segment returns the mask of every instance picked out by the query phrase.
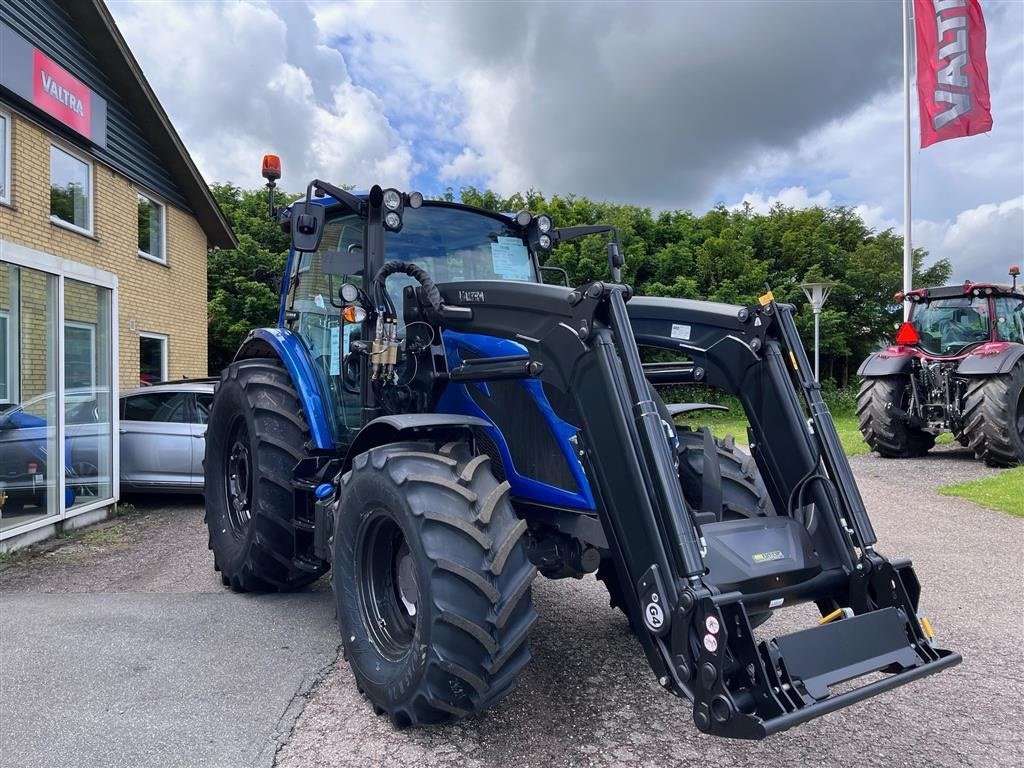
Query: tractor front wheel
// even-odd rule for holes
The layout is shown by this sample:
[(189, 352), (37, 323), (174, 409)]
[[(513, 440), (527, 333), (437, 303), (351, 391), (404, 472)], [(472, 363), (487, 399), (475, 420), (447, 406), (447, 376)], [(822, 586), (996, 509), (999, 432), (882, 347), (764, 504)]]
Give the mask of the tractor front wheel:
[(911, 426), (894, 408), (906, 412), (910, 403), (910, 382), (908, 376), (887, 376), (864, 379), (857, 396), (857, 412), (859, 427), (865, 441), (872, 450), (887, 458), (910, 458), (924, 456), (935, 444), (935, 435)]
[(964, 432), (976, 457), (993, 467), (1009, 467), (1024, 463), (1024, 360), (1020, 360), (1008, 374), (975, 379), (970, 382), (965, 398)]
[(537, 616), (531, 602), (531, 584), (538, 570), (528, 560), (525, 543), (526, 522), (517, 518), (508, 496), (509, 484), (495, 480), (486, 455), (474, 456), (467, 443), (451, 443), (437, 450), (433, 444), (412, 442), (384, 445), (355, 457), (351, 471), (343, 475), (335, 516), (332, 583), (345, 653), (360, 691), (368, 697), (378, 714), (387, 714), (397, 727), (446, 722), (488, 709), (512, 691), (530, 657), (526, 638)]
[(216, 570), (220, 570), (223, 583), (236, 591), (289, 591), (308, 585), (325, 573), (328, 564), (305, 557), (295, 550), (295, 492), (292, 485), (294, 467), (305, 454), (305, 444), (310, 438), (297, 395), (285, 370), (275, 361), (262, 359), (233, 362), (222, 374), (213, 401), (206, 434), (205, 475), (205, 517)]

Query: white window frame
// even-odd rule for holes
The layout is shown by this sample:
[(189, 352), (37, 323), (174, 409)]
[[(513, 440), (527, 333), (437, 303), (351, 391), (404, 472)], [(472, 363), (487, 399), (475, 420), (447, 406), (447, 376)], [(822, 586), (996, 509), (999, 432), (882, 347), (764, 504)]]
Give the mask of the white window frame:
[(3, 173), (0, 177), (0, 185), (2, 185), (2, 192), (0, 192), (0, 203), (11, 206), (12, 148), (13, 119), (10, 112), (0, 108), (0, 119), (4, 120), (6, 124), (3, 141), (0, 141), (0, 153), (4, 157)]
[(5, 395), (0, 396), (0, 403), (12, 403), (11, 386), (13, 354), (12, 344), (11, 321), (9, 310), (0, 309), (0, 317), (4, 322), (4, 347), (6, 351), (6, 359), (4, 389)]
[[(68, 278), (98, 286), (110, 290), (110, 328), (109, 361), (112, 385), (110, 414), (112, 431), (111, 496), (69, 509), (65, 509), (66, 471), (59, 472), (57, 478), (58, 514), (51, 515), (0, 531), (0, 540), (11, 538), (39, 528), (43, 528), (89, 512), (116, 504), (120, 497), (119, 413), (116, 387), (119, 380), (119, 343), (118, 324), (119, 310), (118, 277), (113, 273), (0, 239), (0, 261), (49, 273), (57, 278), (56, 304), (57, 308), (56, 328), (63, 329), (64, 317), (64, 280)], [(56, 355), (59, 362), (56, 371), (56, 391), (59, 397), (56, 413), (56, 445), (66, 445), (66, 432), (64, 400), (64, 335), (62, 331), (57, 334)]]
[[(89, 331), (90, 359), (90, 387), (95, 389), (96, 385), (97, 364), (96, 347), (96, 325), (91, 323), (65, 320), (64, 325), (66, 338), (66, 329), (70, 327), (76, 329)], [(66, 363), (66, 359), (62, 363)]]
[(167, 224), (167, 205), (149, 193), (138, 189), (137, 194), (137, 202), (144, 200), (160, 209), (162, 221), (160, 235), (159, 250), (159, 254), (151, 254), (138, 248), (138, 256), (145, 259), (164, 265), (167, 265), (166, 248)]
[[(95, 182), (95, 164), (89, 156), (82, 153), (61, 142), (50, 140), (50, 149), (56, 149), (86, 164), (88, 171), (88, 228), (83, 228), (71, 222), (66, 221), (51, 213), (49, 217), (51, 222), (55, 225), (86, 236), (94, 237), (95, 224), (94, 217), (95, 200), (94, 196)], [(53, 170), (51, 161), (50, 174), (51, 187), (53, 179)]]
[[(162, 341), (161, 381), (168, 381), (169, 338), (169, 335), (153, 332), (143, 332), (139, 331), (139, 339), (146, 338)], [(141, 355), (140, 358), (140, 365), (139, 374), (141, 377)]]

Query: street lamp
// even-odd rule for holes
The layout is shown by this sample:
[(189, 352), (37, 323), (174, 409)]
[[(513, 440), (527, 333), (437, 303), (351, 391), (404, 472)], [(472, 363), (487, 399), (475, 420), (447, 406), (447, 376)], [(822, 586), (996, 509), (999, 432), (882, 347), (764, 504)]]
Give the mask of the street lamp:
[(814, 372), (816, 381), (820, 381), (819, 376), (820, 317), (823, 306), (833, 286), (831, 282), (809, 282), (800, 285), (812, 307), (814, 315)]

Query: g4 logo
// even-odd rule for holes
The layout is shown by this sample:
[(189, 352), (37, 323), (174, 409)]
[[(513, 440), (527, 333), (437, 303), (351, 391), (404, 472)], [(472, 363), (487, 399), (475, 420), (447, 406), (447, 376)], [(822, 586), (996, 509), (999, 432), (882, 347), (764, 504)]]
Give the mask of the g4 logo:
[(662, 608), (656, 602), (649, 602), (645, 608), (645, 613), (644, 617), (646, 625), (653, 630), (660, 629), (664, 622), (664, 616)]

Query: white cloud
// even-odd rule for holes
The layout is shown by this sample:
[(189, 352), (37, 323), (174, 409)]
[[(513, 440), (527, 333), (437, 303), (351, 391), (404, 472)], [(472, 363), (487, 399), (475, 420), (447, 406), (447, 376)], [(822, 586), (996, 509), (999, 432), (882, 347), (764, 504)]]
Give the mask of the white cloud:
[(937, 242), (931, 249), (934, 254), (949, 258), (955, 267), (953, 276), (955, 280), (1003, 280), (1011, 263), (1020, 265), (1024, 251), (1024, 195), (998, 204), (985, 204), (962, 212), (951, 222), (944, 222), (941, 243)]
[[(533, 188), (667, 208), (704, 209), (719, 200), (748, 202), (756, 211), (782, 205), (851, 205), (872, 228), (902, 230), (902, 112), (899, 13), (896, 4), (808, 2), (529, 4), (435, 2), (297, 3), (113, 2), (112, 10), (170, 115), (208, 178), (257, 186), (259, 156), (266, 150), (283, 154), (287, 187), (296, 188), (315, 175), (354, 184), (425, 182), (425, 193), (473, 182), (506, 193)], [(985, 2), (994, 129), (987, 135), (944, 142), (913, 154), (915, 243), (952, 260), (957, 275), (989, 254), (1021, 253), (1018, 200), (1024, 185), (1024, 3)]]
[(783, 188), (777, 194), (765, 196), (762, 192), (745, 193), (740, 202), (728, 207), (735, 209), (740, 209), (748, 205), (752, 213), (761, 214), (767, 214), (776, 204), (784, 207), (800, 209), (815, 207), (829, 207), (832, 203), (832, 193), (828, 190), (824, 190), (815, 195), (810, 195), (805, 187), (801, 186)]
[(285, 13), (277, 14), (275, 6), (253, 2), (177, 4), (112, 0), (110, 9), (150, 82), (204, 176), (210, 181), (230, 181), (249, 188), (260, 184), (259, 161), (266, 151), (282, 155), (285, 189), (300, 190), (315, 176), (366, 187), (376, 182), (406, 187), (416, 168), (407, 143), (389, 122), (382, 101), (374, 93), (353, 83), (341, 54), (322, 44), (310, 10), (300, 3), (284, 6)]

